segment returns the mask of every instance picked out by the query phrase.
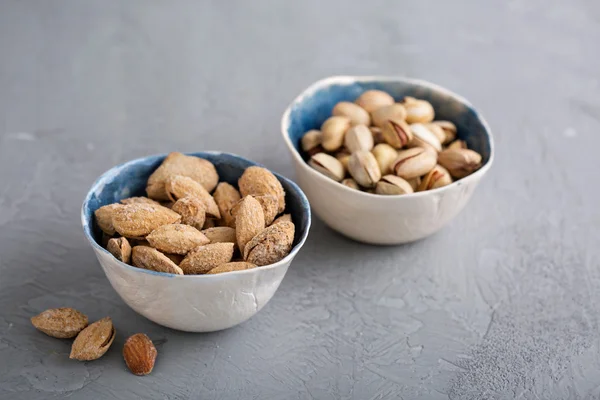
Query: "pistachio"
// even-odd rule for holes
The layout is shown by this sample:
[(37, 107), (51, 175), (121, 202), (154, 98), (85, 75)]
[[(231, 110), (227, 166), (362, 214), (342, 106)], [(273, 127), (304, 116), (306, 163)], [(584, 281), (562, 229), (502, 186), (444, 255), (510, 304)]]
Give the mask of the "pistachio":
[(437, 138), (440, 143), (445, 143), (446, 138), (446, 134), (442, 127), (438, 125), (434, 122), (424, 124), (426, 128), (434, 134)]
[(440, 142), (436, 135), (429, 130), (424, 124), (418, 123), (410, 124), (410, 128), (413, 134), (413, 138), (408, 145), (410, 147), (417, 147), (430, 148), (438, 152), (442, 150), (442, 147)]
[(344, 169), (344, 173), (348, 171), (348, 163), (350, 156), (350, 154), (347, 149), (343, 149), (335, 153), (335, 158), (339, 161), (340, 161)]
[(437, 126), (441, 128), (443, 130), (445, 134), (445, 138), (442, 142), (442, 144), (450, 143), (451, 142), (456, 138), (457, 132), (457, 128), (455, 124), (450, 121), (440, 120), (438, 121), (433, 121), (432, 124)]
[(339, 182), (344, 178), (345, 173), (344, 168), (341, 162), (332, 156), (325, 153), (318, 153), (311, 157), (309, 164), (310, 166), (319, 172), (332, 179)]
[(351, 122), (349, 118), (342, 116), (334, 116), (327, 119), (321, 126), (322, 138), (322, 147), (327, 151), (334, 151), (339, 149), (343, 144), (345, 133), (351, 127)]
[(359, 190), (361, 189), (355, 180), (351, 178), (348, 178), (341, 181), (342, 184), (352, 189)]
[(371, 118), (368, 112), (357, 104), (343, 101), (336, 104), (332, 111), (332, 116), (344, 116), (350, 119), (352, 125), (357, 125), (361, 124), (365, 125), (370, 126)]
[(412, 179), (423, 175), (429, 172), (436, 165), (437, 159), (437, 154), (420, 147), (416, 147), (405, 150), (399, 152), (397, 158), (393, 163), (392, 168), (395, 174), (405, 179)]
[(372, 126), (369, 128), (372, 134), (374, 142), (374, 144), (385, 143), (385, 140), (383, 135), (382, 128)]
[(386, 143), (397, 149), (399, 149), (405, 146), (412, 141), (413, 137), (410, 126), (402, 120), (398, 119), (396, 120), (388, 120), (384, 125), (382, 129), (383, 136)]
[(439, 164), (446, 168), (453, 177), (460, 179), (470, 174), (481, 167), (482, 156), (473, 150), (452, 148), (453, 149), (446, 149), (439, 154)]
[(377, 90), (369, 90), (362, 93), (355, 101), (355, 103), (370, 113), (382, 107), (390, 105), (396, 103), (392, 96), (387, 93), (383, 91)]
[(344, 140), (344, 145), (351, 153), (360, 150), (365, 150), (370, 151), (373, 147), (374, 143), (372, 133), (366, 125), (359, 124), (352, 127), (347, 131)]
[(377, 184), (375, 190), (375, 194), (388, 195), (399, 195), (413, 193), (413, 189), (409, 183), (404, 179), (394, 175), (384, 175), (381, 179)]
[(413, 191), (417, 191), (417, 189), (421, 182), (421, 177), (417, 177), (415, 178), (407, 179), (406, 181), (410, 184), (413, 190)]
[(312, 129), (314, 130), (310, 130), (304, 134), (301, 140), (301, 144), (302, 148), (305, 152), (309, 152), (313, 149), (321, 145), (322, 139), (322, 135), (321, 131)]
[(447, 149), (466, 149), (468, 148), (466, 143), (464, 140), (460, 140), (460, 139), (454, 141), (448, 145)]
[(403, 104), (406, 109), (407, 113), (406, 120), (409, 124), (416, 123), (424, 123), (431, 122), (434, 118), (435, 113), (432, 105), (428, 101), (422, 100), (407, 96), (404, 100)]
[(433, 169), (424, 176), (417, 190), (422, 191), (434, 189), (448, 185), (452, 183), (452, 179), (449, 173), (445, 168), (440, 165), (436, 165)]
[(382, 143), (377, 145), (373, 148), (372, 152), (375, 157), (380, 168), (382, 174), (387, 174), (391, 171), (390, 167), (392, 163), (397, 157), (398, 153), (393, 147), (385, 143)]
[(403, 105), (398, 103), (393, 104), (379, 108), (372, 112), (371, 116), (372, 118), (373, 125), (382, 128), (388, 120), (405, 120), (407, 115), (406, 109)]
[(371, 153), (367, 151), (357, 151), (352, 154), (349, 160), (349, 173), (359, 185), (368, 188), (374, 187), (381, 177), (381, 172), (375, 156)]

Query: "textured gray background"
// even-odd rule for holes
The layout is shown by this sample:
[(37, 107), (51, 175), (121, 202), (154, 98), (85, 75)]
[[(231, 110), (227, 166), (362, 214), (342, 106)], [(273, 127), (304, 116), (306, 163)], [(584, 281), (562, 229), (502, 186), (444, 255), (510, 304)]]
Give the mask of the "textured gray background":
[[(600, 122), (599, 72), (600, 4), (596, 0), (426, 1), (238, 1), (230, 2), (124, 0), (66, 1), (0, 0), (0, 399), (132, 399), (136, 398), (375, 399), (572, 399), (600, 397), (599, 315), (600, 281), (598, 158)], [(357, 244), (334, 233), (316, 219), (309, 238), (274, 298), (256, 317), (238, 327), (215, 334), (187, 334), (159, 327), (132, 312), (112, 290), (83, 236), (79, 220), (80, 203), (93, 180), (112, 165), (139, 156), (168, 151), (227, 150), (255, 160), (293, 178), (291, 163), (279, 135), (279, 118), (288, 102), (313, 81), (333, 74), (400, 74), (428, 79), (465, 95), (485, 114), (496, 135), (497, 161), (466, 210), (438, 235), (410, 245), (384, 248)], [(94, 319), (110, 315), (119, 333), (112, 349), (99, 361), (84, 363), (68, 360), (69, 342), (52, 339), (34, 330), (28, 318), (46, 307), (75, 306)], [(142, 331), (158, 342), (159, 357), (153, 375), (139, 379), (126, 370), (120, 352), (125, 336)]]

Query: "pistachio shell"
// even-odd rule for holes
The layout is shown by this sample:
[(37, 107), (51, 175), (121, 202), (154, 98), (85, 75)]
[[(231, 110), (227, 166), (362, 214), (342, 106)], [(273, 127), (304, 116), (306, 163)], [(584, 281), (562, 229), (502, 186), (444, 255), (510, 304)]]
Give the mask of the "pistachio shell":
[(406, 122), (410, 124), (415, 123), (424, 123), (431, 122), (434, 118), (435, 113), (432, 105), (428, 102), (424, 100), (420, 100), (412, 97), (407, 96), (404, 100), (403, 104), (407, 112)]
[(432, 124), (437, 126), (441, 128), (444, 132), (445, 133), (445, 137), (443, 141), (442, 140), (442, 144), (446, 144), (451, 142), (456, 139), (457, 132), (457, 128), (455, 124), (450, 121), (440, 120), (436, 121), (433, 121)]
[(423, 175), (429, 172), (436, 164), (438, 154), (420, 147), (416, 147), (400, 151), (397, 158), (393, 163), (392, 168), (395, 174), (396, 175), (405, 179), (412, 179)]
[(351, 122), (349, 118), (342, 116), (332, 116), (325, 121), (321, 126), (322, 138), (322, 147), (327, 151), (332, 152), (338, 150), (343, 144), (346, 131), (350, 128)]
[(391, 166), (393, 162), (397, 157), (398, 153), (393, 147), (385, 143), (382, 143), (377, 145), (373, 148), (372, 152), (376, 159), (382, 173), (383, 174), (387, 174), (391, 172)]
[(427, 128), (424, 124), (419, 123), (415, 123), (410, 125), (411, 130), (413, 134), (413, 138), (408, 145), (410, 147), (417, 147), (430, 148), (438, 152), (442, 150), (441, 142), (438, 139), (436, 135)]
[(447, 149), (466, 149), (468, 148), (466, 142), (462, 140), (456, 140), (454, 141), (448, 145)]
[(372, 112), (372, 117), (373, 125), (382, 128), (388, 120), (400, 120), (405, 121), (407, 113), (405, 107), (401, 104), (395, 103), (390, 105), (380, 108)]
[(372, 134), (367, 125), (356, 125), (352, 127), (346, 132), (344, 140), (344, 144), (346, 148), (350, 153), (361, 150), (365, 150), (370, 151), (373, 147), (374, 143)]
[(352, 125), (357, 125), (362, 124), (367, 126), (370, 125), (371, 118), (368, 112), (357, 104), (349, 102), (338, 102), (334, 107), (332, 111), (332, 116), (344, 116), (350, 119)]
[(349, 178), (341, 181), (342, 184), (352, 189), (359, 190), (360, 190), (360, 188), (356, 181), (353, 179)]
[(168, 177), (176, 175), (187, 176), (203, 186), (208, 192), (212, 192), (218, 183), (219, 177), (213, 164), (207, 160), (198, 157), (185, 155), (181, 153), (174, 152), (169, 154), (158, 168), (148, 179), (146, 190), (150, 198), (158, 200), (169, 200), (165, 188), (165, 183)]
[(418, 191), (422, 191), (429, 190), (441, 187), (448, 185), (452, 183), (452, 179), (449, 172), (445, 168), (440, 165), (437, 165), (423, 177), (421, 182), (418, 188)]
[(473, 150), (454, 148), (452, 149), (446, 149), (439, 154), (439, 164), (446, 168), (453, 177), (459, 179), (469, 175), (481, 167), (482, 156)]
[(325, 153), (318, 153), (311, 157), (309, 164), (310, 166), (319, 172), (332, 179), (339, 182), (343, 179), (345, 175), (345, 171), (343, 166), (341, 162), (332, 156)]
[(369, 128), (372, 134), (375, 146), (376, 145), (381, 143), (385, 143), (385, 139), (381, 128), (372, 126)]
[(377, 90), (367, 90), (360, 95), (354, 102), (370, 113), (380, 108), (394, 104), (395, 102), (394, 98), (387, 93), (383, 91)]
[(377, 184), (375, 189), (375, 193), (383, 195), (401, 195), (406, 194), (413, 193), (413, 189), (409, 183), (405, 180), (397, 176), (393, 175), (385, 175)]
[(367, 151), (357, 151), (350, 156), (349, 163), (349, 173), (359, 185), (368, 188), (374, 187), (381, 177), (381, 172), (378, 164), (373, 154)]
[(385, 142), (395, 148), (399, 149), (405, 146), (413, 139), (413, 135), (410, 127), (405, 121), (397, 119), (398, 120), (389, 120), (383, 125), (382, 132)]
[(312, 129), (314, 130), (307, 131), (303, 136), (301, 140), (302, 149), (306, 152), (308, 152), (313, 149), (321, 145), (322, 139), (322, 135), (321, 131)]

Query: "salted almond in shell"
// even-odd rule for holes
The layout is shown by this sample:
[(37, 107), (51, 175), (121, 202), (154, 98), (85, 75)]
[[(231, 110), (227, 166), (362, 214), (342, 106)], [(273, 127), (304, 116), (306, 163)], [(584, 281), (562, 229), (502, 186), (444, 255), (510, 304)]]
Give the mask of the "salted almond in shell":
[(116, 203), (100, 207), (94, 212), (97, 224), (100, 229), (106, 234), (113, 237), (116, 233), (115, 229), (113, 225), (113, 216), (116, 210), (123, 206), (120, 204)]
[(162, 252), (176, 254), (186, 254), (193, 249), (199, 246), (210, 243), (209, 239), (197, 229), (191, 226), (182, 224), (172, 224), (161, 226), (148, 235), (146, 239), (151, 246)]
[(244, 270), (256, 268), (256, 265), (248, 262), (239, 261), (237, 262), (231, 262), (220, 265), (210, 270), (207, 274), (218, 274), (222, 273), (229, 272)]
[(160, 203), (156, 201), (146, 197), (138, 196), (140, 197), (132, 197), (123, 199), (119, 202), (122, 204), (145, 203), (148, 204), (155, 204), (160, 205)]
[(153, 343), (149, 337), (142, 333), (138, 333), (129, 337), (126, 341), (123, 348), (123, 354), (124, 360), (127, 366), (132, 373), (139, 376), (147, 375), (151, 373), (153, 369), (157, 355), (157, 351)]
[(184, 259), (179, 266), (186, 275), (191, 274), (204, 274), (217, 266), (231, 261), (234, 250), (234, 243), (211, 243), (197, 248), (188, 254)]
[(252, 166), (247, 168), (239, 179), (238, 182), (239, 189), (242, 197), (249, 195), (256, 196), (270, 195), (275, 197), (278, 202), (278, 213), (285, 211), (285, 192), (281, 184), (274, 174), (264, 168), (256, 166)]
[(160, 272), (183, 275), (182, 269), (177, 265), (167, 256), (154, 248), (146, 246), (135, 246), (132, 250), (132, 263), (135, 267)]
[(103, 356), (110, 347), (114, 340), (116, 332), (114, 328), (110, 317), (105, 317), (82, 330), (77, 336), (71, 347), (70, 358), (82, 361), (88, 361), (95, 360)]
[(122, 236), (132, 238), (139, 238), (147, 235), (157, 228), (163, 225), (177, 223), (181, 222), (181, 216), (175, 212), (167, 208), (160, 205), (141, 203), (134, 203), (132, 204), (122, 205), (114, 211), (112, 221), (115, 230)]
[(113, 238), (109, 239), (106, 247), (109, 252), (116, 258), (120, 261), (129, 264), (131, 260), (131, 253), (132, 249), (130, 244), (124, 236), (119, 238)]
[(241, 253), (243, 254), (245, 244), (265, 228), (265, 219), (263, 210), (261, 204), (253, 196), (249, 195), (243, 198), (235, 215), (236, 219), (236, 235), (237, 243)]
[(171, 176), (180, 175), (188, 177), (192, 179), (203, 186), (208, 192), (212, 192), (218, 183), (219, 177), (213, 164), (209, 161), (198, 157), (185, 155), (177, 152), (174, 152), (169, 154), (158, 168), (148, 179), (146, 191), (149, 197), (156, 200), (168, 200), (168, 196), (165, 189), (165, 181)]
[(193, 197), (197, 198), (203, 202), (205, 206), (207, 215), (217, 218), (220, 218), (220, 213), (217, 205), (214, 199), (204, 187), (192, 179), (181, 175), (168, 177), (165, 184), (165, 189), (170, 199), (174, 201), (186, 197)]
[(220, 182), (217, 186), (213, 194), (213, 197), (219, 209), (223, 225), (227, 226), (234, 227), (234, 217), (230, 212), (232, 207), (242, 198), (238, 190), (230, 184), (226, 182)]
[(206, 207), (203, 201), (195, 197), (183, 197), (174, 203), (171, 209), (181, 215), (182, 219), (180, 223), (192, 226), (200, 230), (203, 226), (206, 220)]
[(295, 228), (294, 223), (285, 221), (270, 226), (262, 231), (248, 242), (244, 250), (244, 259), (248, 262), (261, 266), (273, 264), (279, 261), (289, 254), (291, 250), (294, 238)]
[(59, 338), (72, 338), (78, 335), (88, 324), (88, 319), (86, 315), (72, 308), (57, 308), (47, 310), (31, 318), (31, 321), (35, 328), (52, 337)]
[(234, 228), (226, 227), (214, 227), (203, 230), (202, 232), (210, 241), (210, 243), (217, 243), (228, 242), (236, 244), (237, 243), (236, 236), (236, 232)]
[(273, 221), (271, 225), (274, 225), (278, 223), (285, 222), (292, 222), (291, 214), (284, 214), (282, 215)]

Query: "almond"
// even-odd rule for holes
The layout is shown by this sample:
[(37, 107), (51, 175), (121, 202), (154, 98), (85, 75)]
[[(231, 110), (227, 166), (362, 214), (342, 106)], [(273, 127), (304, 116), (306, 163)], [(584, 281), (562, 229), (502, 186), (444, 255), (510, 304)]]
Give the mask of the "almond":
[(203, 230), (202, 232), (210, 241), (211, 243), (215, 243), (230, 242), (236, 244), (237, 240), (236, 239), (236, 233), (235, 229), (228, 227), (214, 227)]
[(121, 200), (120, 203), (123, 204), (127, 204), (142, 203), (159, 205), (161, 204), (156, 201), (146, 197), (129, 197), (131, 198), (126, 198)]
[(148, 336), (142, 333), (138, 333), (129, 337), (126, 341), (123, 348), (123, 354), (124, 360), (127, 366), (132, 373), (139, 376), (150, 374), (153, 369), (157, 355), (157, 351), (153, 343)]
[(165, 255), (152, 247), (142, 246), (135, 246), (132, 250), (132, 262), (135, 267), (160, 272), (183, 275), (183, 270)]
[[(267, 195), (262, 196), (253, 196), (260, 204), (262, 208), (265, 219), (265, 224), (270, 225), (278, 213), (278, 204), (277, 199), (273, 196)], [(234, 204), (230, 210), (230, 212), (235, 224), (235, 216), (236, 216), (243, 199)]]
[(230, 184), (226, 182), (220, 182), (217, 186), (213, 195), (215, 201), (219, 209), (221, 216), (223, 225), (233, 227), (234, 225), (234, 219), (230, 211), (234, 204), (236, 204), (241, 198), (241, 196), (237, 189)]
[(192, 179), (191, 178), (179, 175), (168, 177), (165, 183), (165, 189), (170, 199), (174, 201), (186, 197), (196, 197), (204, 203), (206, 209), (206, 213), (211, 216), (216, 218), (220, 218), (220, 214), (219, 209), (215, 201), (208, 191), (203, 186)]
[(121, 235), (127, 237), (144, 237), (160, 226), (168, 224), (179, 223), (181, 219), (180, 215), (173, 211), (160, 205), (141, 203), (132, 203), (134, 204), (122, 205), (113, 212), (113, 225), (116, 231)]
[(198, 247), (186, 256), (179, 266), (185, 274), (203, 274), (220, 265), (231, 261), (233, 255), (234, 247), (233, 243), (214, 243)]
[(263, 209), (258, 201), (254, 197), (249, 195), (243, 198), (235, 216), (236, 218), (236, 235), (237, 243), (241, 253), (243, 254), (245, 244), (265, 228), (265, 221)]
[(276, 225), (274, 224), (280, 223), (285, 221), (288, 222), (292, 222), (291, 214), (284, 214), (282, 215), (273, 221), (271, 225)]
[(76, 338), (72, 345), (70, 358), (82, 361), (88, 361), (95, 360), (103, 356), (110, 347), (114, 340), (116, 332), (114, 328), (110, 317), (105, 317), (82, 330)]
[(106, 247), (108, 251), (120, 261), (129, 264), (131, 259), (131, 247), (128, 241), (124, 236), (119, 238), (115, 238), (109, 239)]
[(203, 186), (208, 192), (212, 192), (218, 183), (219, 177), (213, 164), (207, 160), (193, 156), (187, 156), (181, 153), (174, 152), (169, 154), (158, 168), (148, 179), (146, 190), (149, 198), (160, 200), (169, 200), (165, 188), (165, 181), (171, 176), (178, 175), (187, 176)]
[(267, 265), (275, 263), (279, 261), (289, 254), (294, 240), (295, 227), (292, 222), (285, 221), (270, 226), (254, 237), (248, 242), (244, 250), (244, 259), (248, 262), (253, 263), (259, 266)]
[(246, 169), (238, 181), (239, 190), (242, 196), (252, 195), (255, 196), (260, 196), (267, 195), (274, 196), (278, 202), (278, 213), (285, 211), (285, 192), (281, 184), (274, 174), (264, 168), (256, 166), (253, 166)]
[(111, 204), (101, 207), (95, 211), (95, 215), (98, 226), (103, 232), (110, 236), (114, 236), (116, 233), (112, 220), (115, 211), (123, 206), (116, 203), (115, 204)]
[(202, 229), (206, 219), (206, 208), (203, 202), (199, 199), (195, 197), (183, 197), (174, 203), (171, 209), (182, 216), (182, 223), (188, 225), (192, 226), (198, 229)]
[(59, 338), (72, 338), (78, 335), (88, 324), (88, 320), (87, 316), (72, 308), (58, 308), (47, 310), (31, 318), (31, 321), (35, 328), (52, 337)]
[(256, 265), (248, 262), (231, 262), (222, 264), (210, 270), (207, 274), (217, 274), (221, 273), (237, 271), (251, 269), (256, 267)]
[(171, 224), (161, 226), (153, 231), (146, 238), (151, 246), (162, 252), (177, 254), (186, 254), (191, 250), (201, 245), (207, 244), (211, 241), (205, 235), (195, 228), (191, 226), (182, 224)]

